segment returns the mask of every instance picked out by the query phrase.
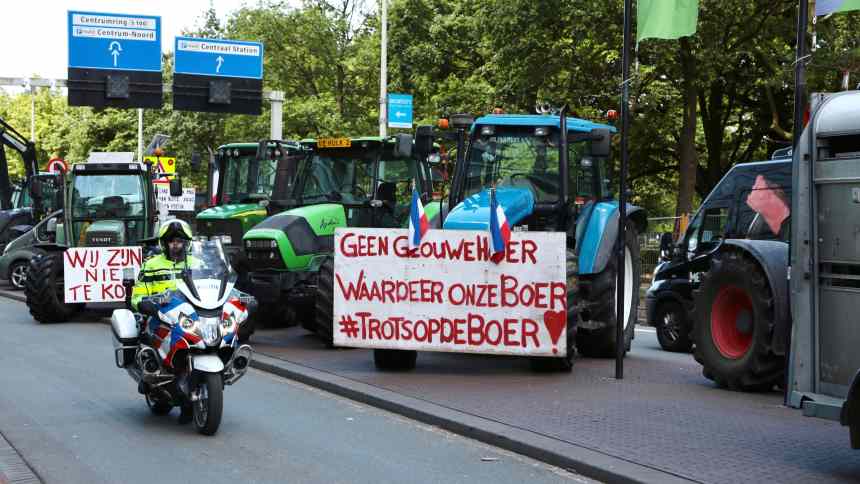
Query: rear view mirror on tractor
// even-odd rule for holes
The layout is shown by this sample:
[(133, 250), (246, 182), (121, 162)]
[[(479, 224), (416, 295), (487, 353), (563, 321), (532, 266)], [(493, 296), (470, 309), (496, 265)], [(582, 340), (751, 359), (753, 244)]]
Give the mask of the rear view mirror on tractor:
[(416, 128), (416, 136), (414, 142), (414, 148), (419, 158), (424, 159), (431, 153), (433, 148), (434, 134), (433, 126), (427, 125), (423, 125)]
[(399, 133), (394, 135), (395, 141), (395, 157), (410, 158), (412, 155), (413, 143), (413, 139), (412, 135)]
[(197, 171), (199, 169), (201, 162), (201, 157), (199, 153), (197, 152), (192, 152), (190, 160), (190, 164), (193, 171)]
[(35, 178), (31, 178), (29, 186), (29, 193), (32, 199), (43, 199), (43, 189), (41, 180)]
[(183, 189), (181, 179), (177, 177), (170, 180), (169, 185), (169, 191), (171, 197), (181, 197), (183, 193)]
[(611, 146), (611, 134), (609, 129), (602, 128), (591, 129), (592, 140), (591, 145), (591, 153), (593, 156), (604, 157), (609, 157)]

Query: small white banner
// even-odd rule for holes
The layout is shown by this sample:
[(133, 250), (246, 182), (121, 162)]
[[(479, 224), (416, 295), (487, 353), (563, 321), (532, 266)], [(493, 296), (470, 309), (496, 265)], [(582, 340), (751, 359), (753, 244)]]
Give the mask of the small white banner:
[(334, 288), (334, 342), (337, 346), (516, 355), (566, 356), (566, 303), (565, 233), (513, 232), (505, 257), (498, 265), (490, 261), (488, 232), (473, 231), (430, 230), (418, 248), (409, 250), (407, 230), (338, 228), (335, 233)]
[(126, 278), (136, 278), (142, 264), (142, 251), (140, 247), (92, 247), (88, 248), (69, 248), (64, 253), (64, 298), (66, 303), (120, 302), (125, 300), (125, 289), (123, 285), (124, 272), (131, 271)]
[(170, 197), (169, 186), (164, 184), (158, 184), (156, 187), (156, 202), (159, 207), (165, 207), (170, 211), (188, 211), (193, 212), (194, 210), (196, 192), (194, 187), (183, 189), (183, 195), (180, 197)]

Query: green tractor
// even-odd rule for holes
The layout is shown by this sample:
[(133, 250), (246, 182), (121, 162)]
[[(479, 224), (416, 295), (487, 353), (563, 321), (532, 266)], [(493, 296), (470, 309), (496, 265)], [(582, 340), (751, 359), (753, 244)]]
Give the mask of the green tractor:
[[(81, 309), (82, 304), (66, 304), (64, 297), (63, 255), (66, 249), (76, 247), (112, 247), (141, 245), (153, 236), (156, 217), (152, 167), (138, 162), (89, 162), (75, 164), (65, 178), (63, 211), (55, 214), (47, 223), (46, 238), (36, 245), (45, 254), (31, 258), (25, 287), (26, 303), (32, 316), (41, 323), (65, 322)], [(36, 198), (41, 198), (44, 187), (37, 181), (31, 185), (31, 194)], [(180, 196), (182, 191), (179, 180), (171, 181), (171, 196)]]
[[(293, 208), (268, 218), (247, 232), (244, 237), (245, 260), (249, 270), (247, 291), (258, 299), (262, 318), (281, 319), (288, 311), (305, 328), (316, 333), (331, 347), (333, 339), (333, 241), (335, 229), (339, 227), (386, 227), (399, 228), (407, 226), (413, 185), (419, 190), (432, 226), (438, 226), (439, 203), (431, 203), (430, 170), (426, 160), (432, 146), (432, 138), (420, 138), (415, 144), (411, 135), (402, 134), (389, 137), (366, 137), (326, 139), (308, 139), (301, 142), (306, 156), (301, 161), (291, 202)], [(413, 145), (424, 148), (413, 150)]]
[(210, 159), (208, 186), (209, 208), (196, 215), (197, 235), (211, 239), (219, 239), (228, 255), (232, 256), (241, 250), (241, 240), (244, 233), (269, 215), (283, 209), (283, 201), (289, 198), (296, 171), (297, 162), (303, 156), (299, 143), (285, 141), (265, 140), (258, 143), (231, 143), (219, 147)]

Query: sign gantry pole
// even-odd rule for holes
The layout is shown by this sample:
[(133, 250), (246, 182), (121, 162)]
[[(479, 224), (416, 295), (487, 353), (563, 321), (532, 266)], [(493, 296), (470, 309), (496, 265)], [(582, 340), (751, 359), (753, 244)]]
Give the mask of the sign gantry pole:
[(629, 98), (630, 64), (632, 33), (632, 0), (625, 0), (624, 7), (624, 15), (622, 65), (621, 134), (621, 163), (619, 181), (619, 218), (617, 247), (616, 324), (616, 356), (615, 375), (616, 379), (623, 379), (623, 361), (626, 348), (624, 333), (627, 320), (624, 308), (625, 304), (626, 248), (626, 223), (627, 183), (629, 128)]

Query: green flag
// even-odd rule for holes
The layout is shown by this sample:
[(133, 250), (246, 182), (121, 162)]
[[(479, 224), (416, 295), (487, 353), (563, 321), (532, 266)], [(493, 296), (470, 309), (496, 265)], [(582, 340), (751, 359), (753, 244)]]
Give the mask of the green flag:
[(698, 0), (637, 0), (637, 42), (647, 38), (675, 39), (691, 35), (696, 32), (698, 13)]
[(818, 0), (815, 5), (815, 15), (818, 16), (830, 14), (830, 13), (843, 12), (854, 10), (860, 10), (860, 0)]

